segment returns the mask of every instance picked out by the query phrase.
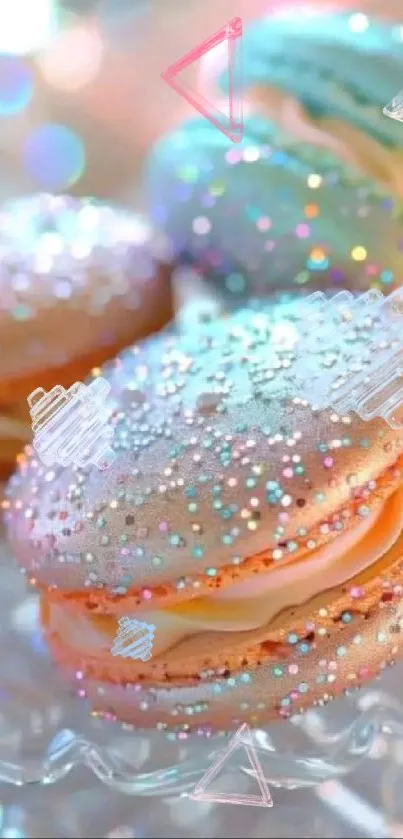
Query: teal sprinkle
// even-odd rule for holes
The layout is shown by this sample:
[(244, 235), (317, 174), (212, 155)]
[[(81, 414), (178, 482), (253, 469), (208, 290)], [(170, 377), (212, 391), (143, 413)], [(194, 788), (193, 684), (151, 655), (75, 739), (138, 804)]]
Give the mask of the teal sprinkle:
[(210, 438), (207, 438), (203, 440), (202, 444), (204, 448), (211, 448), (211, 445), (212, 447), (214, 441)]
[(213, 577), (217, 575), (217, 569), (211, 567), (206, 569), (206, 575), (209, 577)]
[(243, 673), (240, 678), (243, 683), (250, 683), (251, 681), (251, 675), (248, 673)]
[(218, 510), (222, 509), (223, 505), (223, 503), (221, 500), (217, 499), (213, 501), (213, 509)]
[(192, 552), (193, 557), (197, 559), (200, 558), (202, 558), (204, 555), (204, 549), (200, 546), (196, 545), (198, 546), (193, 547)]
[(295, 633), (290, 633), (288, 636), (288, 642), (293, 645), (297, 643), (299, 639), (297, 634)]
[(280, 666), (276, 665), (272, 667), (271, 671), (272, 675), (276, 678), (280, 678), (284, 675), (284, 671), (282, 667)]
[(225, 534), (222, 539), (223, 544), (226, 545), (232, 545), (233, 543), (233, 539), (231, 535), (229, 534)]
[(247, 431), (248, 429), (248, 425), (245, 423), (240, 423), (235, 426), (235, 431), (238, 433), (243, 433)]
[(11, 313), (14, 319), (18, 321), (26, 321), (31, 317), (32, 313), (31, 309), (27, 306), (23, 304), (18, 304), (12, 309)]
[(188, 506), (188, 508), (189, 512), (193, 513), (197, 512), (198, 508), (198, 506), (195, 502), (191, 502)]
[(186, 489), (186, 493), (185, 493), (188, 498), (193, 498), (197, 497), (197, 489), (193, 486), (191, 486)]
[(169, 543), (173, 546), (179, 546), (181, 543), (181, 538), (179, 534), (175, 533), (174, 533), (169, 536)]
[(225, 520), (227, 520), (231, 518), (233, 514), (229, 508), (224, 508), (220, 513), (221, 518)]
[(306, 263), (307, 268), (312, 271), (322, 271), (326, 270), (329, 266), (329, 260), (327, 259), (323, 259), (319, 261), (314, 261), (310, 259), (309, 258)]
[(228, 290), (232, 293), (242, 293), (245, 289), (246, 284), (244, 276), (241, 274), (229, 274), (225, 281), (225, 284)]
[(252, 488), (256, 487), (257, 483), (257, 482), (256, 478), (250, 477), (251, 478), (247, 478), (245, 483), (247, 488)]
[(380, 273), (380, 277), (381, 281), (384, 285), (387, 285), (393, 283), (394, 279), (394, 275), (392, 271), (386, 270), (385, 270)]

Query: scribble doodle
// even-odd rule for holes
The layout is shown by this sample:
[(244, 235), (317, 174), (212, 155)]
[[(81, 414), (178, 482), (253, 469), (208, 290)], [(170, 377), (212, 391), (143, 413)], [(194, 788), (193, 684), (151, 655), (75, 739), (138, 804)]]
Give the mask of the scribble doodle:
[(88, 386), (76, 381), (67, 391), (62, 386), (56, 385), (48, 394), (40, 387), (33, 391), (28, 398), (34, 436), (33, 445), (39, 457), (47, 467), (57, 463), (65, 466), (72, 464), (83, 467), (93, 464), (102, 469), (106, 468), (113, 462), (115, 455), (110, 445), (114, 430), (108, 423), (111, 411), (105, 401), (111, 387), (106, 380), (100, 377), (93, 380)]
[(111, 652), (113, 656), (119, 655), (125, 658), (141, 659), (144, 662), (149, 660), (152, 655), (152, 647), (154, 636), (155, 626), (124, 616), (118, 622), (119, 628), (112, 647)]

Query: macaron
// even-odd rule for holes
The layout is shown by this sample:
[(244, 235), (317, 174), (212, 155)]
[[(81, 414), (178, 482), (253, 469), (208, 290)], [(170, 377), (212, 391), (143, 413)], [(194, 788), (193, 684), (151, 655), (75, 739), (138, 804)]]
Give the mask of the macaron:
[(172, 316), (169, 268), (169, 249), (163, 235), (155, 233), (148, 219), (100, 203), (95, 200), (40, 194), (5, 203), (0, 210), (0, 468), (6, 470), (21, 445), (31, 439), (27, 398), (38, 385), (48, 390), (56, 384), (67, 386), (87, 375), (91, 368), (114, 356), (119, 349), (163, 326)]
[[(307, 140), (320, 147), (333, 149), (338, 156), (401, 196), (403, 192), (403, 137), (401, 124), (384, 115), (383, 109), (400, 90), (403, 69), (401, 20), (387, 21), (380, 16), (354, 11), (330, 12), (303, 6), (296, 12), (286, 8), (251, 25), (245, 30), (242, 46), (244, 95), (281, 124), (292, 129), (303, 141)], [(228, 71), (219, 78), (219, 89), (228, 91)]]
[[(8, 535), (17, 560), (41, 595), (41, 618), (52, 653), (79, 696), (89, 696), (95, 713), (143, 728), (154, 727), (180, 736), (236, 728), (243, 721), (256, 725), (295, 714), (359, 686), (376, 675), (403, 651), (398, 628), (402, 594), (403, 544), (403, 430), (376, 416), (367, 421), (353, 411), (340, 415), (330, 405), (319, 409), (294, 387), (292, 374), (307, 327), (306, 309), (295, 301), (272, 306), (261, 302), (192, 329), (171, 328), (128, 349), (101, 370), (111, 387), (114, 461), (108, 470), (44, 467), (29, 447), (10, 481), (3, 506)], [(377, 358), (375, 322), (366, 316), (352, 332), (345, 329), (350, 313), (347, 305), (331, 353), (332, 361), (350, 356), (352, 343), (359, 354), (364, 334), (372, 340), (370, 356)], [(131, 654), (130, 628), (141, 625), (141, 641), (152, 651), (142, 659)]]
[(399, 199), (388, 194), (374, 181), (368, 179), (336, 157), (334, 152), (301, 140), (264, 116), (256, 115), (245, 120), (243, 141), (236, 145), (204, 119), (191, 120), (156, 146), (151, 156), (145, 178), (150, 213), (155, 224), (169, 236), (178, 260), (191, 265), (225, 301), (228, 307), (239, 305), (252, 296), (262, 297), (280, 293), (305, 293), (318, 289), (349, 289), (357, 292), (374, 287), (387, 292), (400, 283), (400, 267), (403, 237), (402, 206)]

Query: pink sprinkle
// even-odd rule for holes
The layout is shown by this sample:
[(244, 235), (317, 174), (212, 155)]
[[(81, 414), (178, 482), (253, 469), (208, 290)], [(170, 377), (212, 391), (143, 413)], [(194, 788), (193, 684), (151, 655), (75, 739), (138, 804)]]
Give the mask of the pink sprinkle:
[(331, 468), (334, 464), (334, 460), (332, 457), (328, 456), (324, 459), (324, 464), (325, 468)]
[(310, 229), (309, 225), (302, 223), (297, 225), (296, 229), (296, 233), (298, 238), (309, 238), (310, 234)]
[(350, 590), (350, 596), (357, 599), (363, 596), (364, 594), (364, 589), (361, 587), (352, 587)]
[(257, 228), (261, 231), (267, 231), (271, 228), (272, 224), (272, 221), (266, 216), (261, 216), (263, 217), (259, 218), (256, 224)]
[(166, 521), (161, 521), (159, 524), (159, 531), (162, 532), (168, 532), (169, 528), (168, 522)]
[(148, 589), (144, 589), (142, 593), (142, 595), (143, 599), (148, 600), (150, 600), (152, 597), (152, 592)]
[(232, 148), (226, 153), (225, 157), (228, 163), (232, 165), (239, 163), (242, 157), (242, 154), (238, 149)]
[(298, 672), (298, 666), (297, 664), (293, 664), (288, 667), (288, 669), (290, 674), (292, 675), (296, 675)]

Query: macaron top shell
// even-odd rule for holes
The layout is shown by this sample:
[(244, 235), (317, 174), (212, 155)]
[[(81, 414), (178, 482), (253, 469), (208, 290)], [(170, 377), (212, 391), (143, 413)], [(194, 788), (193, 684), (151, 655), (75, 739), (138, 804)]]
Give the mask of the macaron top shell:
[(139, 312), (144, 319), (144, 310), (158, 297), (158, 265), (169, 260), (167, 244), (163, 237), (155, 235), (146, 219), (104, 205), (94, 200), (39, 194), (4, 204), (0, 210), (0, 377), (6, 379), (61, 366), (93, 351), (95, 347), (115, 347), (136, 337), (133, 325)]
[(301, 325), (301, 308), (297, 303), (257, 310), (252, 307), (187, 333), (168, 331), (126, 351), (101, 371), (112, 387), (115, 462), (107, 471), (45, 468), (29, 450), (9, 484), (4, 505), (9, 534), (17, 556), (38, 583), (57, 587), (64, 591), (92, 591), (117, 596), (140, 590), (146, 600), (164, 595), (166, 584), (176, 593), (198, 594), (206, 584), (219, 587), (233, 581), (247, 559), (264, 552), (266, 561), (254, 566), (253, 574), (294, 557), (296, 550), (309, 551), (368, 515), (370, 506), (382, 500), (402, 478), (397, 464), (403, 448), (403, 433), (390, 428), (383, 420), (362, 421), (354, 414), (341, 418), (330, 410), (320, 412), (294, 396), (286, 375), (293, 350), (281, 348), (284, 335), (296, 334)]

